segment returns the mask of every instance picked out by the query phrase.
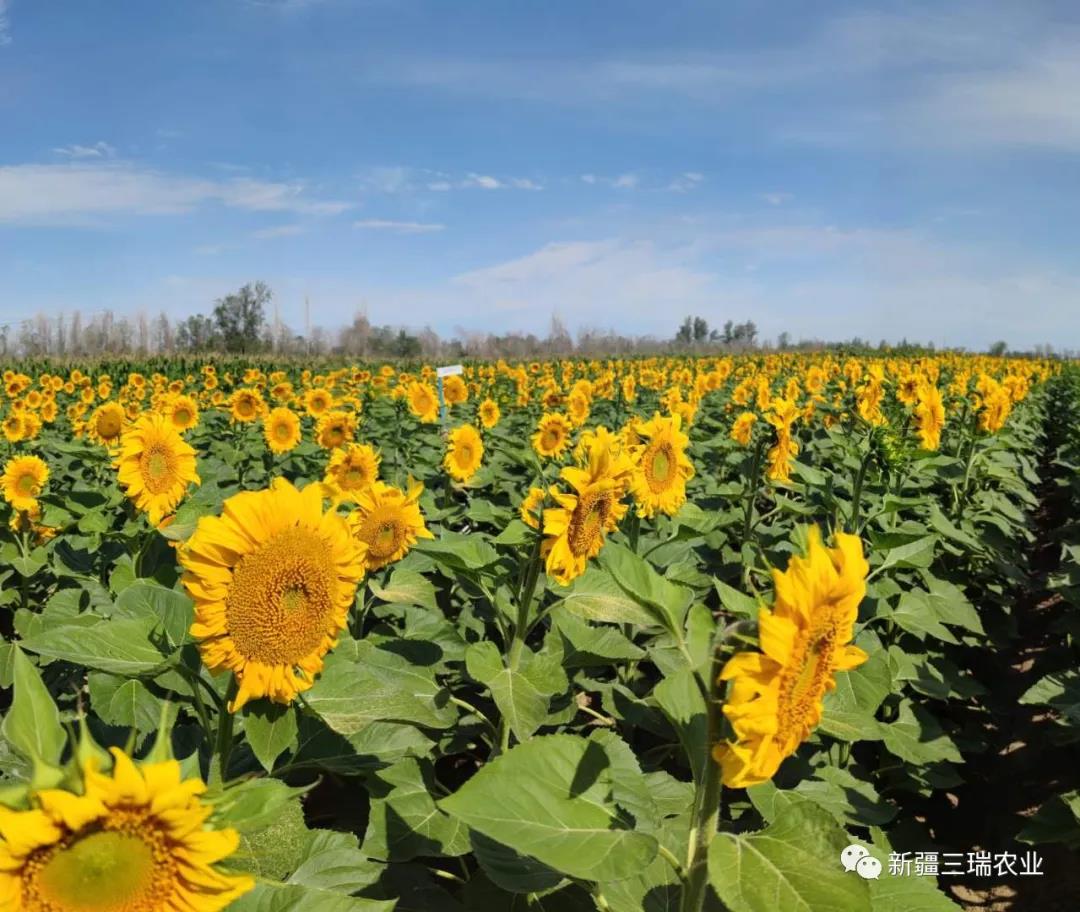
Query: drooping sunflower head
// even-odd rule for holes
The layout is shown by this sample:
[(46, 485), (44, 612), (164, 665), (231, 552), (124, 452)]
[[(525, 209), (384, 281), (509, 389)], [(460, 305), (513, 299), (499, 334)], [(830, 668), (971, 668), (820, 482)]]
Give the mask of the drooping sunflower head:
[(753, 428), (757, 420), (757, 415), (749, 411), (743, 411), (736, 419), (732, 426), (730, 434), (731, 439), (735, 440), (739, 445), (744, 447), (748, 446), (752, 437)]
[(563, 414), (555, 412), (543, 415), (538, 424), (538, 428), (531, 438), (533, 447), (542, 458), (559, 458), (570, 444), (571, 423)]
[(183, 432), (195, 427), (199, 420), (199, 410), (198, 405), (194, 398), (188, 395), (180, 394), (171, 398), (166, 406), (165, 411), (178, 431)]
[(836, 687), (835, 673), (852, 670), (867, 659), (865, 651), (851, 644), (859, 605), (865, 594), (868, 568), (858, 536), (837, 533), (835, 548), (824, 548), (817, 527), (810, 528), (806, 557), (792, 557), (785, 572), (774, 571), (775, 600), (772, 609), (760, 608), (759, 623), (761, 652), (742, 652), (729, 659), (719, 678), (731, 682), (724, 710), (735, 737), (714, 746), (714, 753), (721, 766), (725, 785), (741, 788), (771, 779), (784, 759), (793, 753), (821, 720), (823, 695)]
[(273, 453), (280, 455), (292, 450), (300, 443), (302, 436), (300, 417), (288, 407), (280, 406), (270, 410), (263, 420), (263, 435), (268, 447)]
[(485, 429), (491, 429), (497, 424), (501, 416), (501, 412), (497, 403), (492, 398), (486, 398), (480, 405), (478, 411), (479, 418), (481, 423)]
[(351, 413), (339, 410), (326, 411), (318, 420), (315, 431), (316, 440), (323, 449), (334, 449), (345, 445), (354, 439), (356, 428), (356, 417)]
[(310, 484), (301, 491), (281, 477), (265, 490), (235, 494), (226, 500), (220, 517), (204, 517), (179, 553), (185, 587), (195, 602), (195, 621), (190, 631), (198, 640), (203, 661), (211, 671), (233, 671), (239, 688), (229, 710), (236, 711), (251, 699), (266, 697), (283, 704), (311, 686), (346, 622), (358, 581), (363, 577), (366, 546), (352, 537), (345, 519), (332, 511), (323, 511), (321, 484)]
[(418, 501), (423, 491), (423, 485), (410, 480), (408, 489), (404, 491), (377, 480), (356, 496), (357, 507), (349, 516), (349, 524), (354, 537), (364, 546), (366, 569), (371, 572), (403, 558), (415, 544), (418, 538), (433, 538), (425, 523)]
[(450, 434), (448, 451), (444, 459), (444, 467), (451, 477), (460, 482), (466, 482), (474, 475), (481, 465), (484, 449), (483, 443), (476, 429), (471, 425), (466, 424), (454, 429)]
[(41, 494), (49, 475), (48, 465), (37, 456), (21, 456), (12, 458), (5, 464), (3, 473), (0, 477), (0, 488), (6, 501), (17, 511), (33, 512), (38, 509), (37, 497)]
[(548, 575), (562, 585), (567, 585), (585, 571), (589, 559), (596, 556), (601, 549), (606, 535), (626, 513), (627, 507), (620, 500), (621, 491), (614, 480), (606, 478), (598, 482), (589, 484), (573, 493), (565, 493), (555, 487), (550, 488), (550, 495), (558, 506), (543, 510), (545, 568)]
[(337, 501), (346, 500), (354, 500), (377, 480), (380, 460), (379, 456), (372, 447), (366, 444), (351, 444), (333, 452), (323, 480), (329, 495)]
[(150, 523), (155, 526), (179, 504), (191, 483), (199, 484), (195, 461), (195, 451), (181, 436), (167, 417), (156, 413), (147, 413), (136, 420), (121, 436), (119, 453), (115, 463), (118, 470), (118, 480), (138, 509), (146, 512)]
[(32, 792), (29, 810), (0, 809), (0, 907), (11, 912), (162, 912), (182, 909), (191, 912), (217, 912), (254, 887), (252, 877), (221, 872), (215, 865), (235, 852), (240, 842), (236, 830), (212, 828), (207, 824), (213, 809), (198, 798), (207, 788), (200, 779), (181, 779), (181, 767), (175, 760), (137, 765), (119, 748), (111, 748), (115, 763), (110, 775), (97, 771), (95, 760), (84, 765), (81, 793), (57, 788)]
[(686, 500), (686, 481), (694, 476), (694, 468), (686, 454), (690, 439), (681, 430), (681, 419), (677, 415), (669, 417), (655, 415), (653, 419), (642, 426), (640, 430), (646, 441), (638, 452), (631, 488), (641, 516), (650, 517), (659, 512), (673, 516)]
[(416, 382), (409, 385), (407, 392), (409, 409), (419, 420), (425, 423), (435, 422), (438, 418), (438, 401), (436, 393), (429, 383), (423, 382)]
[(92, 440), (107, 447), (112, 447), (118, 444), (128, 421), (127, 415), (123, 407), (118, 402), (106, 402), (94, 410), (87, 424), (87, 433)]

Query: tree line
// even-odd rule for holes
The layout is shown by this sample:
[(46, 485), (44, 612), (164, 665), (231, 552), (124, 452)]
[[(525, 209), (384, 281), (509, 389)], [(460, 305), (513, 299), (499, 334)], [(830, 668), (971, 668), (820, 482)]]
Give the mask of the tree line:
[[(724, 322), (720, 328), (711, 328), (703, 316), (686, 316), (672, 337), (628, 336), (609, 329), (583, 328), (574, 337), (556, 315), (552, 317), (548, 334), (479, 332), (458, 328), (450, 339), (443, 339), (430, 326), (419, 330), (387, 325), (373, 325), (362, 311), (355, 314), (350, 324), (332, 331), (316, 325), (303, 334), (295, 332), (276, 317), (268, 318), (274, 294), (267, 284), (257, 280), (215, 301), (209, 313), (196, 314), (174, 323), (164, 311), (152, 318), (142, 311), (129, 318), (106, 311), (86, 317), (77, 312), (50, 317), (42, 314), (18, 323), (0, 325), (0, 357), (99, 356), (208, 353), (343, 356), (358, 358), (403, 358), (448, 359), (497, 357), (519, 359), (567, 356), (634, 356), (678, 352), (717, 353), (756, 350), (813, 350), (835, 348), (857, 351), (874, 350), (874, 344), (860, 338), (841, 341), (806, 339), (795, 341), (784, 331), (774, 341), (762, 340), (753, 320)], [(905, 339), (898, 343), (879, 342), (876, 350), (905, 351), (934, 351), (933, 343), (922, 345)], [(1010, 352), (1002, 340), (990, 347), (990, 354), (1003, 355)], [(1053, 354), (1051, 346), (1038, 346), (1035, 354)]]

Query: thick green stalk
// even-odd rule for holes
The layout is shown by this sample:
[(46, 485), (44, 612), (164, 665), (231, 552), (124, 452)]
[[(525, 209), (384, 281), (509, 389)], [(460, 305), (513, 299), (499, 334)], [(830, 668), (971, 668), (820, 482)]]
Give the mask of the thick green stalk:
[(234, 674), (230, 679), (224, 703), (219, 712), (218, 727), (213, 761), (211, 767), (211, 780), (216, 783), (225, 783), (228, 772), (228, 766), (233, 743), (234, 723), (233, 713), (229, 710), (229, 706), (235, 698), (239, 688)]
[(861, 510), (861, 499), (866, 473), (872, 458), (872, 449), (868, 446), (867, 450), (862, 459), (854, 483), (852, 498), (852, 507), (849, 525), (849, 531), (854, 534), (858, 533), (859, 522)]
[(721, 770), (712, 753), (712, 748), (720, 739), (722, 703), (719, 690), (720, 650), (716, 649), (710, 671), (710, 680), (707, 685), (707, 714), (706, 761), (702, 778), (696, 787), (694, 816), (690, 836), (685, 878), (679, 912), (702, 912), (708, 888), (708, 850), (716, 833), (722, 792)]

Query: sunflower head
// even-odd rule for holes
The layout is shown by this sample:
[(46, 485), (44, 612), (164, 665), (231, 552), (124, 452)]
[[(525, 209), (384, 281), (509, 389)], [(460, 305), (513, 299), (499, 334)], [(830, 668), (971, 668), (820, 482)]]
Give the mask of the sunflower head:
[(543, 458), (556, 458), (562, 455), (569, 445), (572, 426), (566, 416), (556, 411), (542, 416), (538, 424), (538, 428), (532, 437), (532, 444), (536, 452)]
[(677, 415), (666, 417), (655, 415), (653, 419), (641, 426), (640, 433), (646, 441), (638, 450), (632, 483), (632, 493), (642, 516), (650, 517), (659, 512), (673, 516), (686, 500), (686, 481), (694, 475), (694, 468), (686, 454), (690, 439), (681, 430), (681, 418)]
[(597, 482), (584, 484), (573, 493), (566, 493), (555, 487), (550, 488), (550, 496), (558, 506), (543, 510), (543, 526), (545, 538), (543, 545), (546, 573), (562, 585), (567, 585), (585, 571), (589, 559), (596, 556), (601, 549), (606, 535), (625, 514), (627, 507), (620, 499), (621, 489), (612, 478), (605, 478)]
[(485, 429), (491, 429), (497, 424), (501, 416), (501, 412), (497, 403), (492, 398), (486, 398), (480, 405), (478, 410), (479, 420)]
[(438, 401), (436, 392), (429, 383), (423, 382), (411, 383), (407, 388), (408, 406), (414, 416), (424, 423), (432, 423), (438, 420)]
[(32, 791), (29, 810), (0, 809), (0, 903), (4, 909), (26, 912), (156, 912), (171, 909), (217, 912), (254, 887), (253, 878), (221, 872), (215, 865), (237, 850), (240, 836), (232, 829), (213, 829), (207, 824), (213, 808), (199, 800), (206, 787), (199, 778), (183, 780), (179, 763), (174, 760), (137, 765), (122, 750), (111, 748), (114, 761), (111, 773), (100, 773), (96, 757), (84, 763), (79, 791), (57, 788)]
[(93, 441), (108, 447), (112, 447), (118, 444), (128, 422), (127, 412), (118, 402), (106, 402), (94, 410), (88, 422), (87, 428), (88, 434)]
[(733, 425), (729, 436), (740, 445), (744, 447), (748, 446), (751, 440), (754, 426), (757, 420), (757, 415), (749, 411), (744, 411), (738, 415)]
[(234, 422), (249, 423), (258, 419), (265, 410), (265, 405), (260, 392), (252, 388), (242, 388), (235, 391), (230, 398), (230, 408), (231, 418)]
[(4, 498), (16, 511), (34, 513), (38, 508), (37, 497), (41, 494), (49, 475), (48, 465), (37, 456), (21, 456), (12, 458), (5, 464), (3, 473), (0, 477), (0, 487)]
[(364, 549), (366, 570), (373, 571), (402, 559), (420, 538), (434, 538), (426, 526), (418, 501), (423, 491), (423, 485), (410, 480), (406, 492), (377, 480), (356, 496), (356, 509), (348, 516), (351, 532)]
[(328, 494), (336, 501), (354, 500), (377, 480), (380, 461), (380, 457), (369, 444), (350, 444), (333, 452), (323, 480)]
[(155, 526), (179, 504), (191, 483), (200, 483), (195, 466), (195, 451), (181, 436), (167, 417), (156, 413), (149, 413), (142, 416), (122, 434), (116, 463), (119, 482), (138, 509), (147, 513), (150, 523)]
[(484, 449), (483, 443), (477, 430), (471, 425), (466, 424), (454, 429), (450, 434), (448, 451), (444, 459), (444, 468), (457, 481), (466, 482), (474, 475), (481, 465)]
[(280, 455), (290, 451), (298, 445), (302, 437), (300, 417), (288, 407), (280, 406), (269, 411), (263, 421), (263, 435), (268, 447), (273, 453)]
[(190, 396), (181, 394), (175, 396), (169, 401), (166, 412), (176, 429), (181, 432), (189, 430), (197, 425), (199, 420), (199, 410), (197, 402)]
[(721, 765), (724, 783), (733, 787), (745, 787), (771, 779), (784, 759), (795, 751), (821, 719), (823, 696), (836, 686), (835, 673), (851, 670), (867, 659), (865, 651), (851, 644), (859, 606), (865, 594), (868, 568), (858, 536), (837, 533), (835, 548), (824, 548), (817, 527), (810, 528), (806, 557), (792, 557), (785, 572), (773, 570), (775, 600), (772, 609), (760, 608), (759, 624), (761, 652), (739, 652), (724, 665), (720, 679), (731, 682), (724, 710), (735, 737), (714, 747), (714, 754)]
[(356, 417), (351, 413), (339, 410), (332, 410), (323, 413), (317, 422), (315, 432), (316, 440), (321, 447), (331, 450), (345, 445), (352, 441), (355, 435), (356, 427)]
[(239, 688), (229, 710), (236, 711), (249, 700), (264, 697), (287, 704), (300, 692), (309, 689), (346, 622), (358, 582), (363, 576), (367, 545), (351, 537), (345, 519), (332, 511), (324, 512), (321, 485), (312, 483), (301, 491), (280, 477), (266, 490), (236, 494), (226, 500), (220, 517), (204, 517), (179, 553), (184, 585), (195, 602), (195, 620), (190, 632), (198, 639), (203, 660), (212, 672), (233, 671)]
[(521, 520), (527, 525), (535, 529), (539, 529), (542, 510), (547, 493), (543, 488), (531, 487), (522, 502), (519, 509)]

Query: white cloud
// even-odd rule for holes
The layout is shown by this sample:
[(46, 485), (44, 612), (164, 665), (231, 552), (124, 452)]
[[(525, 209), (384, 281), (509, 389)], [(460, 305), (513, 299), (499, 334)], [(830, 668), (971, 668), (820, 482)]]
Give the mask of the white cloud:
[(215, 203), (231, 208), (259, 211), (284, 211), (310, 215), (333, 215), (352, 207), (348, 202), (312, 199), (302, 182), (269, 182), (243, 178), (217, 180), (159, 172), (127, 162), (84, 161), (60, 165), (25, 164), (0, 167), (0, 222), (35, 224), (86, 224), (107, 215), (165, 215), (189, 212), (202, 205)]
[(86, 146), (75, 144), (64, 147), (57, 147), (52, 150), (55, 154), (72, 159), (101, 158), (115, 158), (116, 149), (107, 143), (100, 141), (91, 146)]
[(445, 225), (436, 223), (420, 223), (416, 222), (373, 219), (353, 221), (353, 228), (361, 229), (380, 230), (403, 234), (418, 234), (439, 232), (445, 230)]
[(668, 186), (668, 189), (674, 192), (685, 193), (697, 188), (704, 180), (704, 175), (698, 172), (685, 172), (673, 180)]
[(307, 226), (296, 224), (284, 224), (286, 225), (273, 226), (261, 229), (254, 232), (252, 236), (257, 239), (270, 239), (300, 235), (306, 233), (308, 230)]

